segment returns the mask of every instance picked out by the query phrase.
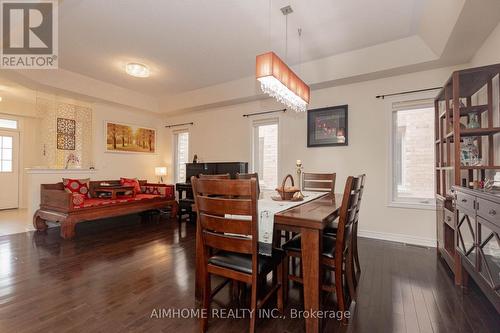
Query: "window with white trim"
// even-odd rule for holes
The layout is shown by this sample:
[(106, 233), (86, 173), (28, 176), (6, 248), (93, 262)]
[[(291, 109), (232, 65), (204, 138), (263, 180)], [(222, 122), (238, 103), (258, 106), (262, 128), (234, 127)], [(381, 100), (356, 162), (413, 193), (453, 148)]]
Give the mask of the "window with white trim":
[(257, 172), (259, 177), (259, 185), (261, 189), (275, 189), (278, 184), (278, 150), (279, 138), (278, 119), (272, 119), (270, 120), (258, 120), (253, 122), (253, 147), (252, 151), (253, 156), (252, 160), (253, 172)]
[(18, 127), (18, 123), (16, 120), (8, 119), (4, 119), (0, 118), (0, 128), (15, 129), (19, 128)]
[(402, 101), (392, 103), (391, 154), (392, 158), (391, 193), (390, 204), (397, 206), (433, 206), (435, 194), (434, 173), (434, 109), (432, 100), (425, 99), (423, 100)]
[(186, 181), (186, 163), (188, 163), (189, 153), (189, 131), (179, 131), (174, 133), (174, 167), (175, 183), (182, 183)]
[(8, 172), (12, 172), (13, 170), (13, 137), (11, 136), (0, 136), (0, 172), (3, 173)]

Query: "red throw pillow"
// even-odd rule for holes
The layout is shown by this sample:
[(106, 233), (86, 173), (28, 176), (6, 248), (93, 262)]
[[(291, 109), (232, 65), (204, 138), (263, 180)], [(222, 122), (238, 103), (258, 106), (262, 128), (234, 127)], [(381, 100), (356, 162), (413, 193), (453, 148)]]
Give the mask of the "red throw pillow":
[(65, 191), (69, 193), (77, 193), (82, 195), (86, 198), (90, 198), (89, 191), (89, 185), (90, 179), (73, 179), (63, 178), (63, 183)]
[(136, 178), (120, 178), (120, 184), (123, 186), (134, 186), (135, 192), (137, 194), (141, 193), (141, 188), (139, 182)]

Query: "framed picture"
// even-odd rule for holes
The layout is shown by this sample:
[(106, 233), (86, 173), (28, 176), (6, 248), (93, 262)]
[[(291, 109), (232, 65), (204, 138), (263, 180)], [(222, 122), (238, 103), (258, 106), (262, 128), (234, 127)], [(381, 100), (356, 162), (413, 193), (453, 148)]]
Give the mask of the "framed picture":
[(307, 120), (307, 147), (341, 146), (348, 146), (348, 105), (342, 105), (311, 110), (308, 111)]
[(106, 138), (106, 152), (131, 153), (156, 153), (156, 129), (141, 127), (133, 125), (110, 122), (105, 122)]

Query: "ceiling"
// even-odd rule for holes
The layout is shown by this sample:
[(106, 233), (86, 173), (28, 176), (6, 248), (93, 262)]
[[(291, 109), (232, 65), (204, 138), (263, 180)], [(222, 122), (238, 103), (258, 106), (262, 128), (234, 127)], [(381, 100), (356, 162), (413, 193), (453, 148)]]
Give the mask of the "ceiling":
[[(59, 0), (59, 69), (43, 70), (0, 70), (0, 91), (5, 97), (10, 88), (4, 82), (15, 82), (12, 96), (33, 96), (33, 92), (67, 96), (89, 103), (102, 102), (117, 104), (134, 110), (174, 114), (245, 102), (265, 98), (255, 79), (255, 55), (272, 50), (277, 52), (313, 90), (338, 85), (441, 67), (467, 64), (500, 21), (500, 0), (272, 0), (271, 9), (269, 0)], [(127, 62), (140, 62), (149, 66), (153, 74), (148, 78), (135, 78), (125, 74), (124, 68)], [(280, 8), (290, 4), (295, 11), (288, 16), (288, 30)], [(285, 46), (285, 31), (289, 31), (287, 53)], [(300, 42), (297, 32), (299, 26), (304, 30)]]
[[(214, 0), (210, 1), (178, 0), (161, 1), (153, 0), (79, 0), (60, 2), (59, 64), (60, 68), (155, 97), (169, 96), (253, 75), (256, 55), (273, 49), (291, 64), (299, 63), (299, 43), (302, 50), (300, 57), (301, 61), (307, 61), (347, 52), (410, 36), (416, 34), (424, 5), (428, 0), (319, 0), (307, 1), (273, 0), (269, 11), (269, 0), (236, 1), (232, 0)], [(130, 77), (123, 72), (126, 62), (141, 62), (151, 67), (152, 76), (146, 79)], [(294, 11), (288, 18), (288, 58), (285, 53), (285, 19), (279, 9), (290, 4)], [(297, 32), (298, 27), (302, 27), (303, 33), (300, 44)]]

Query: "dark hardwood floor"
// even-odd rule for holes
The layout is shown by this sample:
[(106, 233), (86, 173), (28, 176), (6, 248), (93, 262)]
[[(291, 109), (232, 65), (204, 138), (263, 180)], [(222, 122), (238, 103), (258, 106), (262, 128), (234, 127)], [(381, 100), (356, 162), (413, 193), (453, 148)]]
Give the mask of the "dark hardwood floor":
[[(194, 273), (195, 259), (194, 226), (183, 224), (180, 230), (176, 221), (163, 221), (159, 223), (140, 224), (136, 216), (77, 225), (77, 238), (71, 241), (60, 240), (58, 228), (50, 229), (47, 234), (25, 233), (0, 237), (0, 332), (198, 332), (197, 319), (156, 319), (153, 310), (192, 308), (194, 303)], [(360, 253), (363, 270), (359, 290), (359, 299), (349, 326), (339, 327), (336, 321), (330, 320), (324, 324), (326, 332), (499, 332), (500, 317), (473, 283), (466, 294), (454, 286), (449, 271), (436, 257), (435, 249), (427, 249), (367, 239), (360, 239)], [(259, 332), (304, 332), (303, 319), (259, 319), (257, 328)], [(243, 332), (248, 330), (248, 319), (212, 319), (209, 326), (209, 332)], [(237, 308), (236, 300), (231, 302), (227, 286), (216, 298), (214, 307)], [(287, 315), (294, 308), (300, 308), (300, 287), (291, 287)], [(330, 297), (326, 303), (330, 307), (332, 303)]]

